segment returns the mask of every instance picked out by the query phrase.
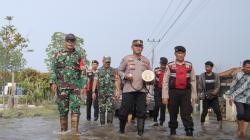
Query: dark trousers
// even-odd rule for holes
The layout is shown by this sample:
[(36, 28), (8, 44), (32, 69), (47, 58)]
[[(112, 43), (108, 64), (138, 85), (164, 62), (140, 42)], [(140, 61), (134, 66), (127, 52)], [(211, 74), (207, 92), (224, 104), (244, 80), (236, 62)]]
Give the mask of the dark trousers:
[(154, 92), (154, 97), (155, 103), (154, 110), (154, 114), (153, 118), (154, 116), (154, 121), (157, 122), (157, 120), (159, 113), (159, 109), (160, 111), (160, 122), (164, 123), (163, 122), (165, 121), (166, 105), (162, 104), (162, 89), (155, 89)]
[(143, 118), (144, 120), (146, 113), (146, 93), (138, 92), (130, 92), (128, 93), (123, 93), (122, 96), (122, 101), (120, 110), (119, 115), (120, 122), (121, 121), (127, 121), (128, 115), (130, 113), (134, 111), (134, 107), (136, 107), (136, 117), (139, 118)]
[[(91, 108), (93, 103), (94, 110), (94, 117), (97, 118), (98, 118), (99, 111), (98, 98), (99, 97), (97, 97), (95, 101), (93, 102), (92, 95), (92, 91), (88, 91), (90, 92), (87, 92), (87, 102), (86, 100), (87, 108), (87, 119), (90, 120), (91, 118)], [(97, 95), (98, 96), (98, 93)]]
[(222, 117), (220, 109), (219, 102), (218, 98), (214, 98), (212, 99), (204, 99), (203, 102), (203, 110), (201, 116), (201, 123), (205, 122), (205, 119), (207, 115), (208, 111), (209, 108), (211, 107), (214, 111), (217, 117), (217, 121), (221, 121), (222, 119)]
[(241, 103), (239, 102), (235, 102), (237, 113), (237, 120), (242, 121), (242, 120), (248, 122), (250, 122), (250, 104)]
[(176, 129), (178, 126), (177, 118), (180, 110), (180, 114), (185, 130), (193, 130), (193, 120), (191, 114), (193, 110), (191, 103), (191, 90), (186, 90), (170, 89), (169, 92), (169, 98), (168, 107), (170, 118), (169, 124), (169, 128), (174, 129)]

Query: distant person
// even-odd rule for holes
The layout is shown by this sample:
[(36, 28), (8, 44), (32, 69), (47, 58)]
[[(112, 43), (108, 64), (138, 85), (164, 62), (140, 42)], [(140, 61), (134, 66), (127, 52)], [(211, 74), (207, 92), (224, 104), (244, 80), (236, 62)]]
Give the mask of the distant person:
[(198, 89), (198, 93), (201, 100), (203, 100), (202, 105), (201, 123), (202, 126), (204, 126), (205, 119), (207, 115), (208, 111), (209, 108), (211, 107), (214, 111), (217, 117), (217, 121), (219, 121), (219, 127), (222, 128), (222, 117), (221, 113), (220, 108), (218, 97), (220, 88), (220, 79), (218, 74), (213, 72), (213, 68), (214, 66), (213, 62), (209, 61), (208, 60), (205, 64), (205, 71), (207, 71), (203, 73), (199, 76)]
[(87, 71), (87, 82), (86, 89), (87, 93), (86, 110), (87, 120), (90, 121), (91, 119), (91, 108), (93, 103), (94, 109), (94, 121), (97, 121), (98, 119), (99, 112), (98, 99), (98, 93), (97, 88), (95, 92), (96, 94), (96, 100), (94, 101), (92, 97), (92, 89), (93, 85), (94, 77), (96, 73), (99, 63), (97, 60), (93, 60), (91, 64), (91, 69)]
[[(154, 86), (154, 99), (155, 103), (153, 116), (154, 126), (158, 126), (160, 124), (160, 126), (163, 126), (163, 124), (165, 121), (166, 105), (162, 103), (162, 90), (163, 78), (166, 71), (166, 67), (168, 62), (167, 58), (163, 57), (161, 57), (160, 60), (160, 67), (155, 68), (154, 73), (155, 71), (155, 77), (156, 75)], [(160, 110), (160, 117), (159, 121), (160, 123), (158, 123), (158, 118), (159, 112)]]
[(94, 100), (97, 98), (97, 94), (96, 91), (98, 91), (99, 113), (100, 111), (100, 121), (101, 125), (105, 125), (106, 111), (107, 113), (107, 122), (108, 124), (112, 124), (113, 122), (113, 118), (115, 107), (115, 100), (119, 100), (120, 96), (120, 78), (117, 70), (110, 66), (111, 62), (111, 57), (109, 56), (104, 56), (103, 59), (103, 66), (99, 68), (98, 69), (95, 75), (93, 85), (92, 91), (92, 95)]

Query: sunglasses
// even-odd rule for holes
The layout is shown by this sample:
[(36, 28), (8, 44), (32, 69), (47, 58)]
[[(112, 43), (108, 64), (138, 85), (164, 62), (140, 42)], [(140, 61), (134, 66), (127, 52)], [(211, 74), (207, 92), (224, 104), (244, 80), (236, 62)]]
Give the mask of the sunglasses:
[(105, 62), (106, 64), (110, 64), (112, 62)]
[(69, 39), (65, 41), (68, 42), (75, 43), (76, 40), (72, 39)]

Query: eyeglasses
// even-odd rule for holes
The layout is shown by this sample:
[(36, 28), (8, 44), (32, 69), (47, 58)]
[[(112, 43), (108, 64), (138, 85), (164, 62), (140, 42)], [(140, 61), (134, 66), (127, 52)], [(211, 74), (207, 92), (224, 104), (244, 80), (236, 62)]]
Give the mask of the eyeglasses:
[(105, 62), (106, 64), (110, 64), (112, 62)]

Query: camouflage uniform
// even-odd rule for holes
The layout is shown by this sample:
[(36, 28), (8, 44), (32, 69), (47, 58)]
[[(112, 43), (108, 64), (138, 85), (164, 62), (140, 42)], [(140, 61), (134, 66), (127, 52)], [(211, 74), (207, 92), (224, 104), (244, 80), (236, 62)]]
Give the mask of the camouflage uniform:
[(50, 83), (56, 84), (58, 88), (57, 89), (57, 99), (56, 101), (58, 105), (58, 109), (60, 114), (61, 126), (61, 130), (66, 132), (67, 128), (69, 107), (71, 110), (71, 118), (72, 128), (77, 127), (78, 129), (78, 124), (80, 112), (80, 104), (81, 100), (80, 95), (80, 89), (84, 86), (86, 82), (86, 78), (83, 74), (82, 72), (83, 68), (82, 68), (85, 62), (85, 60), (81, 54), (74, 49), (71, 50), (65, 49), (61, 51), (60, 51), (55, 54), (51, 69), (52, 70)]
[(80, 62), (84, 60), (83, 59), (82, 57), (77, 51), (73, 50), (74, 51), (69, 51), (65, 49), (66, 50), (60, 51), (55, 55), (55, 57), (52, 66), (51, 83), (56, 83), (58, 87), (58, 93), (57, 91), (58, 100), (57, 98), (58, 109), (60, 113), (60, 116), (64, 116), (68, 114), (69, 110), (69, 106), (71, 110), (71, 111), (75, 113), (80, 114), (80, 100), (81, 102), (80, 94), (80, 90), (86, 82), (86, 78), (82, 75), (82, 70), (80, 70)]
[[(96, 75), (95, 74), (95, 79), (98, 80), (98, 100), (99, 104), (100, 118), (101, 124), (104, 124), (105, 122), (105, 113), (107, 109), (108, 114), (107, 121), (108, 123), (112, 123), (113, 117), (112, 119), (113, 114), (115, 99), (115, 88), (116, 90), (115, 82), (117, 79), (116, 80), (116, 75), (118, 75), (117, 71), (114, 68), (110, 67), (106, 69), (103, 67), (102, 67), (98, 69)], [(104, 123), (103, 121), (102, 117), (103, 118), (104, 118)], [(103, 116), (104, 114), (104, 117)]]

